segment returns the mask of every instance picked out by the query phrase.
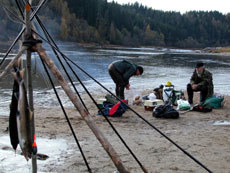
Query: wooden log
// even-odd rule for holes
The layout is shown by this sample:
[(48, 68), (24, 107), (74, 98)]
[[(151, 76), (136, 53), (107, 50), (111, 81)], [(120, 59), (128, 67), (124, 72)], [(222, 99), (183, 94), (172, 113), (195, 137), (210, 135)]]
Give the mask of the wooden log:
[(92, 131), (112, 160), (114, 164), (117, 168), (119, 172), (123, 173), (127, 173), (129, 172), (124, 166), (121, 160), (116, 152), (112, 146), (108, 141), (101, 131), (98, 129), (91, 116), (85, 109), (84, 107), (79, 100), (77, 96), (72, 90), (52, 60), (50, 59), (45, 50), (42, 46), (42, 44), (38, 43), (33, 48), (38, 54), (48, 67), (58, 81), (61, 86), (67, 95), (74, 105), (81, 115), (82, 117), (86, 122), (89, 127)]
[(16, 57), (13, 58), (9, 64), (8, 64), (0, 75), (0, 82), (2, 78), (8, 71), (9, 73), (9, 71), (17, 61), (19, 57), (20, 58), (21, 57), (25, 50), (27, 50), (27, 46), (22, 46), (21, 50), (20, 50), (16, 56)]

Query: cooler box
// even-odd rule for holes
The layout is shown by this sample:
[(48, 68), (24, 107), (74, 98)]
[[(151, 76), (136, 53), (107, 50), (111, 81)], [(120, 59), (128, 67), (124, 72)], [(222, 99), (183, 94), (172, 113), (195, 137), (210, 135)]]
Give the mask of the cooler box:
[(144, 103), (144, 107), (146, 111), (153, 111), (153, 110), (156, 106), (163, 105), (164, 105), (164, 104), (163, 100), (157, 99), (153, 99), (155, 100), (145, 100)]

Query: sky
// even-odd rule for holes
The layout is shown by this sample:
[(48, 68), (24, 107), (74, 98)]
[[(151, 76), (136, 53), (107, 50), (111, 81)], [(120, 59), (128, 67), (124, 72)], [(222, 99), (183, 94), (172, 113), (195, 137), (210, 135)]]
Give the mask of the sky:
[[(114, 0), (116, 2), (120, 4), (134, 3), (137, 2), (145, 6), (150, 7), (153, 9), (165, 11), (175, 11), (179, 12), (184, 13), (188, 11), (194, 11), (192, 10), (199, 11), (218, 11), (224, 14), (230, 13), (230, 6), (229, 8), (230, 1), (228, 0), (137, 0)], [(113, 0), (107, 0), (108, 2), (112, 2)]]

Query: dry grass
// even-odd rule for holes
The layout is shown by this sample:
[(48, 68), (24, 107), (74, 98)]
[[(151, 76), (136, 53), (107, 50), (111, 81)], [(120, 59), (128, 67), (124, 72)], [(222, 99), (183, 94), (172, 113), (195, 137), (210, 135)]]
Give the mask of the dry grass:
[(213, 53), (217, 53), (230, 52), (230, 47), (219, 47), (221, 48), (217, 48), (211, 49), (212, 54)]

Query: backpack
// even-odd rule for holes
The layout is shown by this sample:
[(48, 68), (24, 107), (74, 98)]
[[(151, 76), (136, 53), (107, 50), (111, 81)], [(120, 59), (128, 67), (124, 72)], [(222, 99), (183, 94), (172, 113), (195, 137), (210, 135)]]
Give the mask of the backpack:
[(208, 107), (203, 104), (199, 105), (194, 106), (192, 110), (195, 111), (207, 113), (205, 112), (211, 112), (212, 111), (212, 107)]
[[(119, 101), (118, 103), (114, 104), (112, 104), (108, 102), (107, 101), (103, 102), (103, 107), (102, 109), (98, 111), (98, 115), (102, 115), (102, 111), (103, 112), (105, 116), (114, 117), (121, 117), (124, 112), (125, 114), (126, 109), (127, 111), (127, 106), (125, 104), (126, 102), (126, 100), (123, 100), (123, 102)], [(124, 101), (125, 103), (123, 103)]]
[(179, 118), (179, 112), (174, 109), (173, 106), (172, 106), (169, 104), (164, 104), (166, 105), (161, 105), (157, 107), (153, 110), (153, 116), (157, 118), (175, 119)]

